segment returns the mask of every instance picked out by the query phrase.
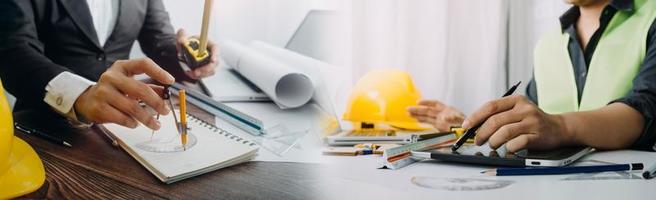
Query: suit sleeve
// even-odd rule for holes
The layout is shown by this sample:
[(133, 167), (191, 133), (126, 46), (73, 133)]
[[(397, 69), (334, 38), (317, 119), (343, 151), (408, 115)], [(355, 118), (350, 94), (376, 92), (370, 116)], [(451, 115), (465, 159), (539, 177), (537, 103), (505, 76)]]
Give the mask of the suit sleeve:
[(169, 16), (161, 0), (148, 0), (148, 3), (144, 23), (139, 34), (138, 40), (144, 54), (155, 61), (159, 65), (170, 73), (175, 76), (177, 80), (188, 80), (188, 78), (183, 71), (178, 61), (176, 36), (173, 28), (170, 22)]
[(22, 101), (31, 102), (42, 102), (45, 94), (45, 88), (49, 81), (59, 74), (68, 70), (68, 69), (53, 62), (44, 55), (44, 47), (39, 39), (32, 1), (22, 0), (4, 0), (0, 2), (0, 77), (6, 89), (15, 96)]

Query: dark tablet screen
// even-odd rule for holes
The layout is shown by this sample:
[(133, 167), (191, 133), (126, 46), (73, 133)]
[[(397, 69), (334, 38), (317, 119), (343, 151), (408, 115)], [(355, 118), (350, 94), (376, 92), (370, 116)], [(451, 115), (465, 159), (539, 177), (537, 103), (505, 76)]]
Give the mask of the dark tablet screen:
[(488, 145), (478, 146), (467, 144), (461, 147), (457, 152), (453, 152), (450, 147), (441, 148), (430, 151), (432, 159), (440, 160), (467, 163), (489, 165), (514, 166), (525, 166), (525, 159), (556, 160), (566, 159), (587, 148), (584, 147), (566, 148), (550, 151), (532, 151), (524, 150), (514, 153), (507, 152), (504, 146), (496, 150), (491, 149)]

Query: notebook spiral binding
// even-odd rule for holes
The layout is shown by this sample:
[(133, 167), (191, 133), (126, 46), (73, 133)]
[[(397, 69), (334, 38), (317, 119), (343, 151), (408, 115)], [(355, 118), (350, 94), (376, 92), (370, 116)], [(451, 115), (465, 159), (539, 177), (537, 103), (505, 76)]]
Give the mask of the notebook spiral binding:
[(208, 122), (197, 117), (191, 114), (187, 113), (187, 116), (192, 119), (190, 120), (197, 123), (215, 133), (217, 133), (237, 142), (251, 146), (253, 146), (257, 145), (257, 144), (248, 140), (244, 139), (225, 130)]

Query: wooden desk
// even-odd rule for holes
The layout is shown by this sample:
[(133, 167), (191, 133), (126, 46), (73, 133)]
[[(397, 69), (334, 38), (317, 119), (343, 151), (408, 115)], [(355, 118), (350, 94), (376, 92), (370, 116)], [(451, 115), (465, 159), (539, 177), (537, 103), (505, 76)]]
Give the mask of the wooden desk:
[[(112, 146), (97, 129), (74, 130), (59, 128), (47, 130), (52, 134), (62, 135), (74, 147), (68, 148), (48, 142), (39, 138), (16, 131), (17, 136), (27, 141), (37, 152), (42, 160), (46, 170), (46, 182), (41, 189), (24, 197), (27, 198), (76, 199), (231, 199), (312, 199), (317, 193), (319, 180), (318, 169), (319, 165), (313, 164), (269, 162), (250, 162), (212, 172), (168, 185), (161, 182), (125, 152), (120, 148)], [(40, 119), (34, 113), (15, 116), (17, 122), (34, 122), (41, 124), (48, 120)], [(213, 117), (196, 109), (191, 106), (190, 111), (210, 121), (214, 121)], [(52, 130), (60, 131), (60, 133), (53, 132)]]

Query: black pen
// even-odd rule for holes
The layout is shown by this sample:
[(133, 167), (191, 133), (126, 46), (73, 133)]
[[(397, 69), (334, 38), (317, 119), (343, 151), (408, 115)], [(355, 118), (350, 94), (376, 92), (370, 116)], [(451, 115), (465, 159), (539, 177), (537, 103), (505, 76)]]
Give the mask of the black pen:
[[(480, 127), (483, 123), (481, 123), (467, 130), (463, 136), (458, 139), (453, 145), (451, 149), (452, 151), (456, 151), (470, 138), (474, 136), (476, 132)], [(521, 83), (521, 81), (519, 81), (519, 82), (510, 88), (502, 97), (506, 97), (513, 94), (514, 92)]]
[(31, 135), (34, 135), (41, 138), (54, 143), (62, 145), (67, 147), (71, 147), (73, 146), (69, 143), (61, 139), (55, 137), (43, 132), (33, 129), (27, 127), (19, 124), (20, 123), (14, 123), (16, 129)]

